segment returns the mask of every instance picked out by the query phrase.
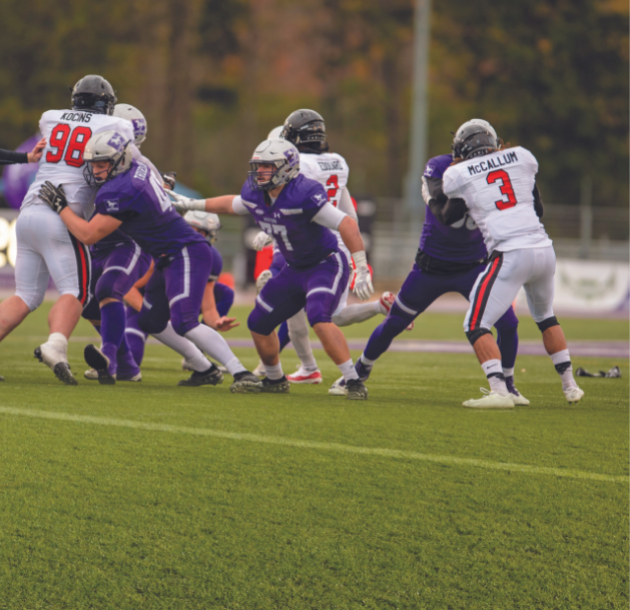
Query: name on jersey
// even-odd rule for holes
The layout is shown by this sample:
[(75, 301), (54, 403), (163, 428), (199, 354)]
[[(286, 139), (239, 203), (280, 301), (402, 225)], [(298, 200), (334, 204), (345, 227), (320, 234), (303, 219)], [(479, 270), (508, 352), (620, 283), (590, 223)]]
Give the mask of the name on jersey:
[(318, 161), (317, 162), (319, 166), (322, 171), (332, 171), (336, 170), (339, 171), (343, 171), (343, 169), (340, 160), (326, 161)]
[(505, 166), (519, 161), (515, 152), (510, 152), (508, 155), (504, 154), (500, 157), (493, 158), (481, 161), (477, 164), (467, 166), (470, 176), (480, 173)]
[(92, 115), (91, 113), (75, 112), (66, 112), (61, 116), (61, 120), (66, 120), (71, 121), (88, 123), (91, 121)]
[(148, 166), (140, 163), (133, 177), (140, 180), (144, 180), (146, 178), (148, 171)]

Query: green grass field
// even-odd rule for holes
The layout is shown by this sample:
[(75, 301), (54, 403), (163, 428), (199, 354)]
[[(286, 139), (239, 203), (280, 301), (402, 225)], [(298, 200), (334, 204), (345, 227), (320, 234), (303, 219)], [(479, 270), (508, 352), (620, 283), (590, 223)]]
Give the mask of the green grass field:
[[(0, 610), (167, 609), (277, 610), (282, 609), (589, 610), (628, 609), (628, 361), (574, 358), (574, 365), (596, 370), (620, 365), (622, 379), (580, 379), (587, 396), (577, 407), (564, 403), (558, 377), (547, 357), (518, 357), (517, 386), (532, 404), (509, 411), (463, 410), (461, 401), (478, 395), (486, 381), (473, 355), (394, 353), (383, 355), (369, 381), (370, 401), (357, 403), (327, 396), (327, 387), (339, 374), (321, 351), (316, 352), (326, 381), (322, 387), (293, 386), (290, 395), (230, 395), (228, 378), (221, 387), (178, 388), (180, 357), (161, 346), (148, 345), (141, 383), (104, 386), (83, 379), (82, 342), (70, 343), (70, 361), (81, 385), (65, 388), (31, 353), (47, 336), (45, 306), (0, 344), (0, 371), (5, 377), (0, 404)], [(628, 340), (628, 321), (566, 320), (561, 320), (570, 340)], [(462, 315), (424, 314), (414, 330), (401, 338), (463, 340)], [(347, 329), (349, 338), (367, 337), (379, 319)], [(521, 339), (540, 338), (531, 320), (521, 320)], [(253, 368), (258, 360), (253, 349), (236, 349), (244, 363)], [(283, 357), (285, 372), (298, 364), (293, 350)], [(94, 334), (83, 322), (74, 334), (85, 337)], [(227, 336), (247, 337), (243, 326)], [(237, 315), (244, 323), (247, 309), (237, 308)]]

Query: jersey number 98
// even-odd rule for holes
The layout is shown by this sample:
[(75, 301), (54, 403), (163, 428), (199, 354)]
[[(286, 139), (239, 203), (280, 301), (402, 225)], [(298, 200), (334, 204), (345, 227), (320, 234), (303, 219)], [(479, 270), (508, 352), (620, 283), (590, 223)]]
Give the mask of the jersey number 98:
[(73, 167), (80, 167), (84, 164), (83, 153), (86, 145), (92, 134), (91, 128), (83, 126), (77, 126), (73, 130), (69, 124), (62, 123), (55, 126), (52, 131), (50, 136), (49, 143), (51, 150), (48, 151), (45, 158), (47, 163), (59, 163), (63, 157), (66, 164)]

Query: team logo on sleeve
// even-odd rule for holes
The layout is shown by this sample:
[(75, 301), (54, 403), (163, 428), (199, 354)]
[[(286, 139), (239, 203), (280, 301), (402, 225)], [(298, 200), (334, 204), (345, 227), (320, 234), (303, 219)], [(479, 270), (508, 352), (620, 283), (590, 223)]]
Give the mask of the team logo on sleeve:
[(105, 204), (107, 212), (115, 212), (119, 211), (119, 201), (120, 200), (117, 199), (113, 200), (109, 200), (105, 201)]
[(326, 201), (327, 197), (321, 193), (317, 193), (312, 196), (312, 199), (316, 204), (320, 205)]
[(117, 151), (121, 151), (124, 145), (125, 141), (122, 135), (117, 132), (115, 132), (108, 142), (108, 145), (115, 149)]

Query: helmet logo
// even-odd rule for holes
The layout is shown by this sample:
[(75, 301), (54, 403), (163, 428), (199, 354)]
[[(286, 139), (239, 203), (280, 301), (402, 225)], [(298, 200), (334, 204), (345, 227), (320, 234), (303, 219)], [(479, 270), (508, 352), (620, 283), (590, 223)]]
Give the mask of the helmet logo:
[(107, 144), (113, 148), (117, 151), (120, 152), (124, 146), (124, 139), (122, 135), (117, 132), (116, 131)]
[(284, 152), (284, 156), (285, 156), (288, 162), (290, 167), (294, 167), (298, 162), (298, 158), (294, 151), (294, 150), (289, 149)]
[(147, 125), (145, 119), (132, 119), (133, 128), (135, 136), (138, 137), (145, 136), (147, 131)]

